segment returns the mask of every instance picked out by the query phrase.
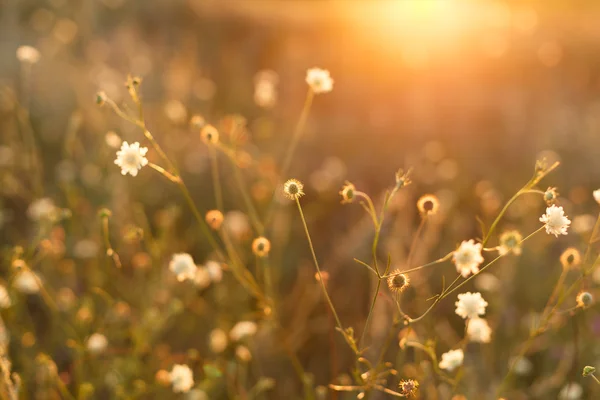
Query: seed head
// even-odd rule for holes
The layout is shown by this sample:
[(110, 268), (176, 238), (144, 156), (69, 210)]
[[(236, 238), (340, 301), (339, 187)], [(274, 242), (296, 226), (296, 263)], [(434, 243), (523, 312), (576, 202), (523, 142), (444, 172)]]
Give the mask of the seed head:
[(402, 380), (399, 384), (399, 388), (400, 394), (406, 397), (412, 396), (416, 394), (417, 390), (418, 390), (419, 384), (416, 380), (409, 379), (407, 380)]
[(221, 211), (216, 209), (214, 210), (210, 210), (206, 213), (205, 218), (206, 222), (213, 230), (217, 230), (220, 229), (224, 219), (224, 217)]
[(581, 263), (581, 254), (576, 248), (570, 247), (563, 252), (560, 257), (560, 261), (564, 269), (569, 269), (573, 268), (577, 266)]
[(417, 203), (417, 207), (422, 216), (427, 216), (436, 214), (439, 208), (439, 201), (437, 197), (430, 194), (428, 194), (423, 196), (419, 199)]
[(395, 271), (388, 277), (387, 282), (389, 288), (392, 292), (399, 293), (403, 292), (410, 284), (410, 280), (408, 276), (399, 272), (399, 270)]
[(583, 377), (587, 377), (594, 374), (596, 370), (596, 368), (592, 366), (585, 366), (583, 369), (583, 374), (582, 372)]
[(208, 124), (201, 129), (200, 136), (202, 141), (207, 145), (214, 144), (218, 143), (219, 139), (219, 134), (218, 130), (212, 125)]
[(395, 176), (396, 180), (396, 184), (395, 189), (398, 190), (404, 187), (409, 185), (412, 182), (409, 177), (411, 170), (409, 169), (408, 171), (404, 172), (405, 171), (401, 169), (397, 171)]
[(580, 292), (577, 296), (576, 300), (577, 304), (578, 307), (585, 308), (590, 307), (593, 303), (594, 299), (592, 294), (588, 292)]
[(283, 189), (285, 196), (292, 200), (295, 200), (299, 198), (304, 195), (303, 188), (303, 184), (299, 181), (295, 179), (290, 179), (285, 182)]
[(520, 255), (522, 251), (521, 247), (521, 243), (523, 238), (519, 231), (513, 230), (511, 231), (504, 231), (500, 237), (500, 245), (498, 249), (500, 255), (504, 255), (512, 252), (512, 253), (516, 255)]
[(353, 201), (355, 194), (356, 189), (354, 185), (350, 182), (346, 181), (344, 186), (343, 186), (341, 191), (339, 193), (342, 197), (342, 204), (350, 203)]
[(252, 243), (252, 250), (255, 255), (259, 257), (264, 257), (268, 255), (270, 250), (271, 245), (269, 240), (266, 238), (261, 236), (261, 237), (256, 238)]
[(96, 93), (96, 104), (100, 106), (102, 106), (106, 103), (107, 97), (106, 93), (102, 91)]

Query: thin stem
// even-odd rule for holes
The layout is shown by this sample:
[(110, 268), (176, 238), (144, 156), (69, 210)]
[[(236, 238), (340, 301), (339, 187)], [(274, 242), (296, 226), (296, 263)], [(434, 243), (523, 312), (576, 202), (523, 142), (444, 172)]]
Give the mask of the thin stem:
[(288, 174), (292, 159), (297, 146), (304, 130), (314, 96), (314, 92), (309, 88), (301, 114), (293, 133), (292, 139), (287, 149), (281, 169), (280, 176), (284, 177)]
[(216, 206), (218, 210), (224, 211), (223, 198), (221, 185), (219, 175), (219, 169), (217, 156), (217, 152), (213, 146), (209, 146), (209, 153), (211, 161), (211, 170), (212, 174), (213, 184), (215, 195)]
[(497, 225), (508, 209), (511, 204), (524, 192), (524, 187), (514, 194), (505, 205), (500, 212), (490, 227), (482, 242), (482, 247), (485, 247)]
[(255, 229), (259, 235), (262, 235), (264, 231), (264, 228), (261, 222), (256, 209), (252, 201), (244, 184), (243, 178), (240, 170), (235, 161), (231, 160), (234, 171), (234, 175), (243, 200), (246, 206), (248, 213), (253, 224)]
[[(400, 271), (397, 273), (408, 273), (417, 271), (425, 268), (430, 267), (435, 265), (446, 261), (451, 258), (454, 252), (450, 252), (445, 256), (439, 259), (423, 265), (413, 268), (406, 270)], [(391, 276), (391, 274), (387, 275), (380, 276), (383, 278), (387, 278)]]
[(307, 239), (319, 278), (320, 285), (334, 317), (336, 321), (338, 327), (345, 336), (344, 332), (343, 327), (336, 311), (328, 293), (324, 282), (316, 255), (314, 249), (307, 225), (301, 205), (298, 198), (295, 199), (299, 212), (303, 225)]
[(590, 375), (596, 382), (597, 383), (600, 385), (600, 381), (594, 374), (590, 374)]

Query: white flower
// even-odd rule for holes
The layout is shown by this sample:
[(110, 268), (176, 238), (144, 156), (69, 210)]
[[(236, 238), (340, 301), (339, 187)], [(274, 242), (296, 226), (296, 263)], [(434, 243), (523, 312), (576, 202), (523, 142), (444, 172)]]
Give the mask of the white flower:
[(32, 272), (28, 270), (23, 270), (17, 274), (13, 282), (13, 286), (22, 293), (27, 294), (35, 294), (39, 292), (40, 288), (39, 282), (39, 278)]
[(539, 220), (545, 224), (546, 231), (548, 234), (552, 234), (558, 237), (558, 235), (567, 235), (567, 230), (571, 222), (564, 214), (563, 208), (552, 205), (546, 209), (546, 214), (542, 215)]
[(35, 221), (47, 220), (56, 215), (58, 209), (55, 205), (52, 199), (48, 198), (41, 198), (32, 202), (29, 206), (27, 212), (28, 217), (32, 220)]
[(309, 86), (314, 93), (326, 93), (332, 91), (333, 85), (333, 81), (328, 70), (317, 68), (312, 68), (307, 70), (306, 81)]
[(217, 283), (221, 281), (222, 279), (223, 274), (222, 269), (220, 263), (219, 263), (215, 261), (208, 261), (205, 265), (207, 271), (208, 271), (211, 281)]
[(559, 400), (579, 400), (583, 394), (583, 390), (580, 384), (574, 382), (570, 382), (563, 387), (559, 394)]
[(194, 262), (192, 256), (186, 253), (179, 253), (173, 255), (169, 265), (169, 269), (177, 275), (177, 280), (181, 282), (187, 279), (196, 279), (197, 268), (198, 269)]
[(12, 303), (7, 290), (3, 285), (0, 285), (0, 308), (9, 308), (12, 304)]
[(598, 189), (593, 191), (593, 196), (596, 202), (600, 204), (600, 189)]
[(98, 333), (94, 333), (87, 339), (86, 346), (89, 352), (94, 354), (98, 354), (103, 352), (106, 348), (108, 344), (107, 338), (102, 334)]
[(25, 45), (26, 46), (21, 46), (17, 49), (16, 54), (17, 59), (21, 62), (30, 64), (34, 64), (38, 62), (41, 56), (38, 50), (34, 47)]
[(455, 263), (457, 270), (464, 278), (468, 277), (471, 273), (475, 274), (479, 272), (479, 266), (484, 260), (481, 254), (482, 247), (481, 243), (475, 243), (472, 239), (467, 241), (463, 241), (457, 250), (454, 251), (453, 256), (453, 262)]
[(444, 369), (451, 372), (458, 367), (462, 365), (464, 358), (464, 353), (462, 349), (455, 350), (451, 350), (443, 354), (442, 355), (442, 359), (439, 363), (439, 368)]
[(148, 161), (145, 156), (148, 150), (146, 147), (140, 147), (139, 141), (130, 145), (125, 141), (121, 144), (121, 149), (116, 153), (117, 159), (113, 162), (120, 167), (122, 175), (130, 174), (133, 176), (137, 176), (139, 170), (144, 166), (148, 164)]
[(247, 336), (251, 336), (255, 334), (257, 330), (257, 324), (251, 321), (241, 321), (236, 324), (231, 330), (229, 334), (231, 341), (238, 341)]
[(486, 320), (481, 318), (473, 318), (468, 320), (467, 325), (467, 335), (469, 339), (473, 342), (477, 342), (486, 343), (490, 342), (491, 336), (492, 331), (488, 324)]
[(209, 271), (204, 267), (199, 267), (196, 271), (194, 279), (194, 285), (200, 289), (204, 289), (208, 287), (211, 283), (211, 279)]
[(488, 303), (484, 300), (479, 292), (475, 293), (467, 292), (458, 295), (458, 301), (455, 303), (456, 307), (456, 314), (464, 318), (476, 318), (485, 314), (485, 308), (487, 307)]
[(177, 393), (180, 392), (186, 393), (194, 386), (193, 374), (191, 370), (187, 365), (175, 364), (172, 369), (170, 373), (170, 377), (173, 387), (173, 391)]
[(215, 353), (222, 353), (226, 349), (228, 342), (227, 333), (221, 329), (217, 329), (212, 330), (209, 337), (209, 343), (211, 350)]

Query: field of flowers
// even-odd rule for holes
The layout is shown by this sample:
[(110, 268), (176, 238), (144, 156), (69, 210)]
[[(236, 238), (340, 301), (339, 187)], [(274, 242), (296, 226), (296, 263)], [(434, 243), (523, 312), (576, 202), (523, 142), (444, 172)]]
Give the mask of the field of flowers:
[(283, 399), (580, 400), (600, 398), (600, 317), (596, 300), (600, 292), (600, 55), (599, 7), (590, 0), (574, 6), (560, 2), (436, 0), (329, 1), (325, 0), (4, 0), (0, 8), (0, 399), (65, 400), (118, 399), (252, 400)]

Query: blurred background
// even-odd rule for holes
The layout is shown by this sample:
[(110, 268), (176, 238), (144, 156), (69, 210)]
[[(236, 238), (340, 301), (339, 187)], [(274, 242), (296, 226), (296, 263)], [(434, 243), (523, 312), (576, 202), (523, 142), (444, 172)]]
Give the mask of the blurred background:
[[(557, 187), (575, 234), (558, 240), (537, 237), (522, 257), (502, 260), (491, 278), (471, 290), (487, 290), (497, 340), (470, 365), (481, 373), (461, 391), (471, 399), (486, 398), (489, 382), (497, 383), (505, 374), (509, 357), (526, 337), (532, 313), (541, 311), (561, 270), (558, 255), (571, 244), (583, 251), (598, 210), (590, 192), (599, 186), (600, 87), (600, 3), (595, 1), (309, 0), (0, 0), (0, 241), (3, 253), (3, 277), (8, 282), (14, 246), (28, 247), (38, 232), (26, 217), (31, 201), (47, 196), (72, 213), (71, 219), (48, 235), (51, 246), (63, 246), (39, 271), (53, 292), (72, 293), (74, 320), (83, 306), (91, 308), (90, 322), (77, 327), (83, 337), (100, 328), (111, 333), (112, 354), (91, 372), (81, 372), (72, 349), (64, 344), (64, 334), (38, 296), (28, 296), (21, 311), (3, 315), (12, 338), (10, 350), (15, 370), (23, 374), (29, 396), (36, 396), (36, 354), (49, 353), (68, 387), (115, 370), (119, 378), (97, 379), (96, 398), (113, 398), (117, 386), (133, 397), (136, 379), (151, 383), (157, 370), (191, 358), (188, 350), (196, 347), (203, 361), (210, 328), (256, 316), (257, 305), (230, 285), (206, 294), (187, 290), (175, 294), (159, 288), (172, 252), (187, 251), (200, 263), (209, 256), (209, 246), (201, 240), (187, 207), (174, 185), (148, 168), (135, 178), (122, 176), (112, 160), (121, 140), (144, 141), (138, 129), (95, 104), (95, 93), (102, 91), (119, 104), (129, 101), (124, 81), (131, 74), (142, 78), (141, 92), (148, 128), (178, 166), (201, 210), (215, 208), (207, 148), (189, 128), (190, 117), (199, 115), (225, 132), (232, 118), (245, 118), (244, 147), (256, 163), (245, 174), (248, 189), (262, 216), (276, 187), (271, 177), (289, 142), (306, 96), (305, 70), (314, 67), (328, 68), (335, 82), (332, 93), (316, 96), (289, 174), (306, 184), (305, 211), (319, 258), (328, 274), (333, 300), (345, 325), (362, 332), (373, 285), (368, 272), (351, 258), (369, 259), (373, 228), (359, 205), (340, 205), (339, 190), (346, 179), (381, 203), (384, 190), (394, 185), (394, 172), (411, 167), (413, 184), (396, 197), (382, 241), (380, 258), (391, 254), (395, 268), (403, 268), (419, 218), (414, 202), (423, 194), (434, 193), (441, 200), (442, 212), (427, 228), (413, 259), (414, 266), (442, 257), (464, 240), (481, 236), (476, 216), (489, 225), (504, 203), (531, 177), (536, 159), (560, 161), (562, 166), (541, 184)], [(340, 338), (331, 339), (331, 323), (320, 298), (302, 228), (293, 207), (283, 207), (271, 228), (274, 260), (285, 326), (302, 363), (314, 377), (314, 385), (326, 385), (353, 366)], [(554, 399), (565, 382), (580, 379), (581, 366), (600, 360), (600, 348), (594, 342), (600, 330), (600, 320), (593, 309), (574, 324), (567, 323), (534, 351), (530, 372), (516, 381), (514, 398)], [(250, 373), (250, 382), (269, 375), (279, 383), (268, 398), (289, 398), (302, 389), (285, 357), (270, 353), (268, 336), (256, 343), (260, 369)], [(141, 310), (164, 310), (181, 294), (194, 317), (176, 314), (145, 347), (129, 336), (146, 317)], [(442, 277), (453, 280), (453, 266), (414, 275), (414, 288), (405, 295), (408, 315), (417, 315), (427, 308), (424, 300), (440, 290)], [(451, 346), (462, 337), (463, 322), (454, 318), (451, 298), (436, 309), (421, 335), (441, 337), (440, 346)], [(232, 172), (223, 169), (226, 217), (240, 230), (239, 242), (248, 247), (253, 235)], [(545, 205), (539, 198), (523, 197), (510, 211), (502, 228), (518, 227), (524, 235), (536, 229)], [(104, 244), (97, 212), (102, 206), (112, 210), (111, 235), (124, 267), (119, 271), (104, 260)], [(373, 349), (386, 337), (394, 307), (385, 294), (379, 302), (372, 329)], [(23, 45), (34, 46), (41, 54), (37, 63), (20, 62), (14, 54)], [(435, 383), (424, 383), (421, 398), (452, 398)], [(417, 370), (421, 356), (410, 354), (401, 361), (403, 377)], [(120, 308), (97, 303), (92, 287), (107, 290)], [(156, 388), (138, 398), (169, 398), (173, 393)], [(261, 93), (257, 86), (268, 75), (274, 92)], [(582, 398), (596, 398), (599, 389), (587, 385)], [(554, 381), (548, 379), (561, 359), (567, 360)], [(23, 127), (19, 110), (26, 110), (31, 129)], [(218, 390), (208, 398), (230, 398)]]

